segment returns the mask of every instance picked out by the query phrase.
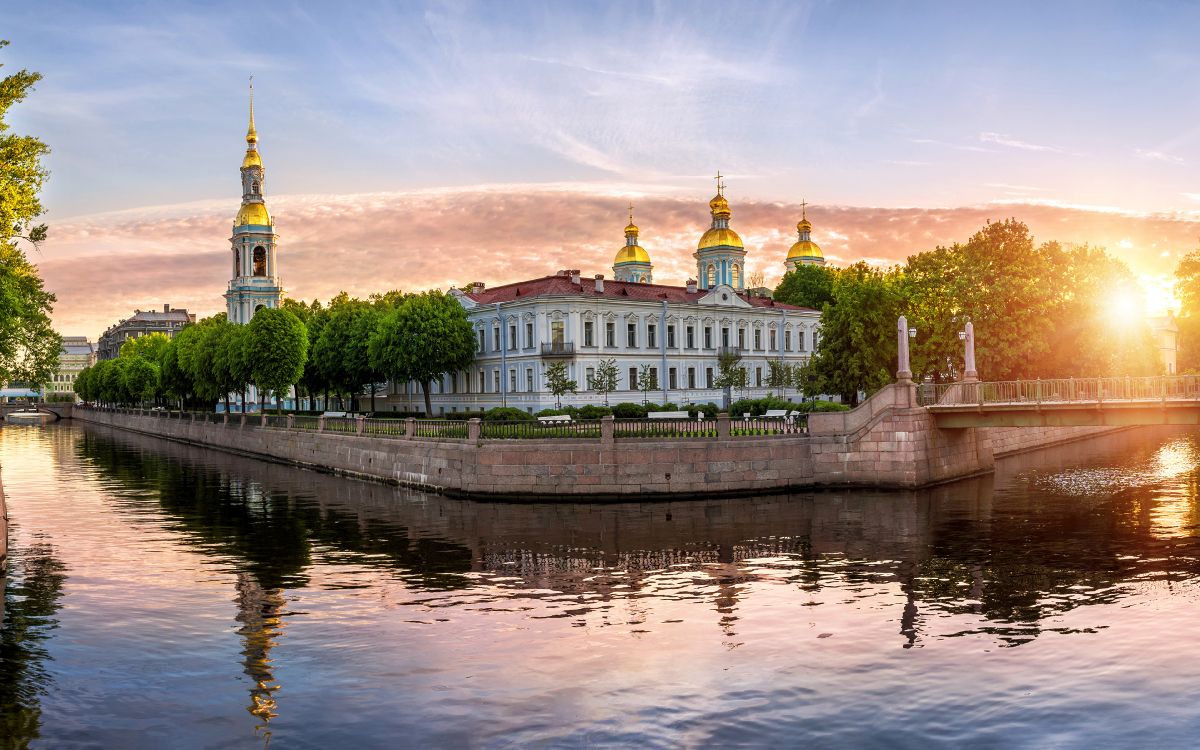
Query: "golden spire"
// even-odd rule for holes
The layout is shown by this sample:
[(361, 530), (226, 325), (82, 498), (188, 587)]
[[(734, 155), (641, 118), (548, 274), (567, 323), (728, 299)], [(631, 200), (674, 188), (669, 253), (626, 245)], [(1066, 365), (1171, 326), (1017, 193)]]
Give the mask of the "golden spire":
[(253, 76), (250, 76), (249, 93), (249, 125), (246, 137), (247, 143), (251, 145), (256, 144), (257, 140), (257, 136), (254, 119), (253, 100)]
[[(631, 236), (636, 237), (640, 229), (634, 224), (633, 215), (633, 205), (631, 202), (628, 207), (629, 213), (629, 222), (624, 231), (628, 239)], [(636, 245), (636, 242), (632, 243)]]

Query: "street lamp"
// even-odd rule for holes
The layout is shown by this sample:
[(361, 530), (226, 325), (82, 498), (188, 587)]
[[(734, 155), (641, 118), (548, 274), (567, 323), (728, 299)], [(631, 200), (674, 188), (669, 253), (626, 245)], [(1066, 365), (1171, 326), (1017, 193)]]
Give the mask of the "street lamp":
[(968, 321), (963, 330), (958, 333), (959, 339), (964, 342), (964, 382), (976, 382), (978, 379), (975, 360), (975, 341), (973, 323)]

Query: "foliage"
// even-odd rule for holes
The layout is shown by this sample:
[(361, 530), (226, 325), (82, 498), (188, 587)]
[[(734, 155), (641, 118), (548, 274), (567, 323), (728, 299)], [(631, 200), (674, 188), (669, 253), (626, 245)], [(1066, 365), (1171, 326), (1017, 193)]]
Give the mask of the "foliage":
[(130, 402), (139, 403), (152, 400), (155, 396), (158, 386), (158, 379), (159, 369), (158, 365), (142, 357), (124, 358), (124, 365), (121, 373), (123, 392)]
[(121, 347), (119, 357), (139, 357), (148, 361), (156, 363), (160, 361), (164, 352), (171, 340), (166, 334), (158, 332), (126, 340)]
[(713, 383), (714, 387), (728, 391), (735, 388), (745, 388), (748, 381), (748, 374), (746, 368), (741, 365), (741, 355), (734, 351), (718, 353), (718, 373)]
[(556, 362), (547, 367), (545, 375), (547, 388), (556, 398), (556, 404), (561, 408), (561, 397), (568, 393), (577, 394), (577, 382), (568, 376), (566, 363)]
[(456, 372), (467, 368), (474, 359), (475, 338), (465, 310), (455, 298), (437, 290), (406, 297), (402, 303), (383, 314), (368, 342), (369, 354), (375, 368), (385, 377), (397, 382), (414, 381), (420, 383), (424, 392), (426, 413), (431, 413), (430, 382), (448, 372)]
[(533, 415), (521, 409), (513, 407), (498, 407), (487, 410), (481, 418), (485, 421), (530, 421), (534, 419)]
[(766, 383), (768, 387), (783, 390), (793, 387), (800, 387), (799, 366), (785, 362), (781, 359), (768, 360), (768, 375)]
[(277, 401), (301, 378), (308, 351), (308, 343), (305, 327), (295, 315), (283, 309), (264, 308), (257, 311), (246, 328), (245, 351), (250, 364), (252, 380), (260, 391), (268, 391), (275, 395)]
[(823, 266), (803, 264), (786, 273), (774, 292), (773, 297), (775, 301), (822, 311), (825, 305), (833, 301), (832, 287), (837, 274), (837, 269)]
[(623, 402), (612, 407), (613, 414), (616, 418), (623, 419), (642, 419), (647, 417), (647, 409), (645, 405), (635, 403)]
[(609, 395), (618, 388), (619, 380), (619, 369), (615, 359), (610, 358), (599, 362), (595, 370), (592, 381), (592, 389), (603, 395), (605, 404), (607, 407)]
[(612, 415), (613, 410), (607, 406), (589, 405), (578, 407), (578, 418), (584, 420), (593, 420), (603, 418), (601, 417)]
[(859, 390), (869, 394), (892, 381), (898, 354), (894, 331), (900, 308), (899, 272), (875, 269), (862, 261), (838, 272), (833, 288), (833, 302), (825, 306), (821, 319), (821, 335), (816, 352), (802, 376), (810, 378), (819, 392), (841, 394), (844, 400), (857, 403)]
[(644, 363), (639, 366), (637, 385), (637, 389), (642, 393), (643, 403), (648, 403), (651, 394), (658, 389), (656, 370), (652, 365)]
[(1178, 337), (1177, 372), (1200, 373), (1200, 248), (1184, 256), (1180, 261), (1175, 272), (1176, 281), (1175, 295), (1180, 305), (1177, 323), (1179, 330)]

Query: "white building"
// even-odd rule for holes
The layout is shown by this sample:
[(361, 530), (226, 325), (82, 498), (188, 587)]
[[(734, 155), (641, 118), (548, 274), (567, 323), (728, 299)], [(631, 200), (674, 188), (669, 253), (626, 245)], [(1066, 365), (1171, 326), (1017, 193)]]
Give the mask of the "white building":
[[(564, 405), (604, 404), (604, 397), (592, 388), (591, 379), (602, 361), (614, 359), (620, 372), (618, 390), (609, 395), (608, 403), (642, 402), (644, 396), (637, 386), (644, 365), (658, 387), (650, 396), (655, 403), (723, 403), (724, 393), (713, 385), (719, 375), (718, 355), (724, 351), (739, 352), (749, 386), (736, 392), (734, 398), (763, 396), (771, 392), (798, 400), (799, 393), (768, 387), (769, 361), (778, 360), (797, 366), (808, 362), (819, 337), (819, 311), (782, 304), (745, 290), (745, 248), (739, 235), (729, 227), (730, 207), (721, 190), (710, 202), (713, 221), (695, 250), (698, 280), (679, 286), (653, 284), (649, 254), (638, 244), (638, 228), (631, 220), (614, 262), (615, 281), (599, 275), (585, 279), (577, 269), (493, 288), (477, 282), (469, 292), (452, 291), (467, 310), (477, 339), (476, 358), (470, 370), (447, 375), (433, 385), (431, 398), (434, 415), (509, 406), (532, 412), (554, 407), (556, 399), (546, 388), (546, 368), (554, 362), (564, 362), (579, 391), (563, 398)], [(383, 410), (423, 411), (423, 396), (417, 384), (393, 384)], [(790, 269), (802, 253), (807, 262), (825, 262), (809, 238), (803, 228), (803, 252), (789, 252), (785, 266)]]

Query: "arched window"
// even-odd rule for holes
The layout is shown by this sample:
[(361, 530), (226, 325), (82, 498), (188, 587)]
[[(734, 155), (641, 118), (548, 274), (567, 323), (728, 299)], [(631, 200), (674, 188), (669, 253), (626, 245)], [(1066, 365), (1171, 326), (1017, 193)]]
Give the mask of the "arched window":
[(241, 276), (241, 272), (240, 249), (236, 248), (234, 249), (233, 270), (233, 276), (236, 277)]
[(265, 305), (259, 304), (255, 306), (254, 311), (255, 315), (258, 311), (264, 309)]
[(259, 277), (267, 275), (266, 267), (267, 261), (266, 251), (264, 247), (260, 245), (255, 247), (253, 253), (253, 265), (254, 263), (253, 275)]
[(710, 264), (707, 268), (707, 286), (710, 288), (716, 286), (716, 271), (714, 265)]
[(732, 286), (735, 288), (741, 288), (741, 279), (740, 264), (733, 264), (731, 268), (731, 272)]
[(260, 191), (260, 183), (256, 180), (251, 182), (251, 193), (257, 195)]

